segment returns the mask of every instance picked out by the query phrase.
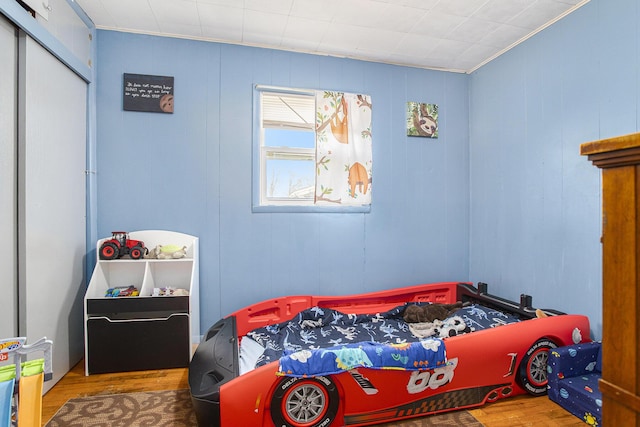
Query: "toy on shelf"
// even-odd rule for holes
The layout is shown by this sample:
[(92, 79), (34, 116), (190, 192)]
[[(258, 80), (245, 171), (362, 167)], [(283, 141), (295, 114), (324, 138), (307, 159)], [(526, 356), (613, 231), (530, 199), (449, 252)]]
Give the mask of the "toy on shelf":
[(136, 287), (132, 286), (124, 286), (122, 287), (109, 288), (105, 293), (105, 297), (135, 297), (139, 295), (139, 291)]
[(103, 242), (99, 250), (99, 257), (103, 260), (110, 260), (129, 255), (131, 259), (140, 259), (148, 254), (148, 250), (142, 241), (130, 239), (128, 232), (120, 231), (114, 231), (112, 234), (112, 238)]
[(189, 295), (189, 291), (185, 289), (168, 287), (163, 287), (159, 288), (154, 288), (151, 296), (187, 296)]
[(186, 257), (187, 248), (186, 246), (170, 245), (158, 245), (150, 251), (147, 258), (154, 259), (178, 259)]
[[(43, 382), (52, 379), (53, 375), (52, 368), (52, 342), (44, 337), (32, 344), (26, 345), (26, 337), (19, 337), (0, 340), (0, 363), (9, 361), (9, 364), (0, 365), (0, 426), (25, 427), (40, 427), (42, 423), (42, 396)], [(35, 352), (44, 352), (44, 357), (39, 359), (27, 360), (27, 356)]]

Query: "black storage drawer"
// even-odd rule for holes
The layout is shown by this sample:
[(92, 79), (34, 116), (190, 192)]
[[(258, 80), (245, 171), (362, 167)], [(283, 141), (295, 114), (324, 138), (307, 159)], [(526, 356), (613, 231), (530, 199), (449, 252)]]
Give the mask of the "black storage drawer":
[[(88, 374), (184, 367), (189, 366), (190, 356), (190, 344), (189, 313), (171, 313), (163, 311), (155, 311), (158, 317), (140, 317), (141, 312), (129, 312), (125, 318), (113, 318), (121, 316), (100, 316), (92, 315), (87, 320), (87, 343), (88, 361), (87, 370)], [(147, 298), (131, 298), (140, 301)]]
[[(189, 296), (168, 296), (164, 297), (133, 297), (105, 298), (87, 299), (87, 316), (103, 315), (111, 318), (114, 316), (129, 314), (135, 317), (135, 313), (160, 312), (165, 311), (187, 313), (189, 312)], [(145, 314), (141, 317), (147, 317)]]

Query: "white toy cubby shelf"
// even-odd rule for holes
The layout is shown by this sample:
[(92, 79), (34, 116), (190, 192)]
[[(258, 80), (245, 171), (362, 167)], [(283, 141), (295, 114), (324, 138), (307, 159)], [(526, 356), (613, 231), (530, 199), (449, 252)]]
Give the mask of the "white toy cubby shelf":
[[(193, 344), (199, 342), (199, 274), (198, 237), (171, 231), (147, 230), (129, 232), (129, 238), (142, 241), (151, 252), (157, 245), (186, 247), (186, 257), (174, 259), (143, 258), (135, 260), (126, 256), (118, 259), (104, 260), (99, 257), (84, 298), (85, 342), (85, 374), (160, 369), (189, 366)], [(139, 292), (138, 296), (107, 297), (107, 290), (114, 288), (124, 288), (134, 286)], [(158, 289), (173, 289), (175, 294), (159, 296)], [(102, 243), (112, 237), (106, 237), (97, 242), (96, 253), (99, 254)]]

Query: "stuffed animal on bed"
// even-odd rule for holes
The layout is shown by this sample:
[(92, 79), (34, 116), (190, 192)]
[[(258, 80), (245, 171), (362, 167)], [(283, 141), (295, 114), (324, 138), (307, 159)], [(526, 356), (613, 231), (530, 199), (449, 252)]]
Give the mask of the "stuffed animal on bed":
[(456, 315), (449, 317), (443, 321), (438, 319), (436, 319), (431, 322), (426, 322), (408, 323), (409, 329), (414, 336), (420, 339), (434, 337), (447, 338), (466, 333), (471, 332), (471, 328), (469, 328), (462, 317)]
[(456, 311), (465, 306), (470, 305), (468, 303), (457, 302), (453, 304), (439, 304), (435, 303), (423, 305), (408, 305), (403, 314), (403, 319), (409, 324), (409, 328), (413, 335), (420, 338), (433, 337), (447, 338), (472, 331), (460, 316), (455, 316)]
[(444, 320), (465, 305), (459, 301), (453, 304), (439, 304), (435, 303), (423, 305), (422, 306), (413, 304), (406, 307), (402, 318), (408, 323), (413, 323), (432, 322), (435, 320)]

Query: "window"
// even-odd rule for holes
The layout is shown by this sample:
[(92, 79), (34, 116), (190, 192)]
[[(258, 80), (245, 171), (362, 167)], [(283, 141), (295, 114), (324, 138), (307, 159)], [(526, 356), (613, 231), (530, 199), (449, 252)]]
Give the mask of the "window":
[(345, 207), (360, 212), (369, 210), (371, 195), (371, 106), (369, 96), (325, 91), (306, 91), (275, 88), (256, 87), (256, 125), (254, 161), (256, 168), (254, 178), (254, 210), (261, 211), (264, 207), (280, 209), (265, 209), (290, 211), (297, 207), (336, 211)]
[(262, 196), (261, 205), (278, 204), (292, 204), (301, 205), (313, 203), (315, 186), (315, 99), (313, 95), (261, 92), (262, 125), (261, 130), (261, 170)]

